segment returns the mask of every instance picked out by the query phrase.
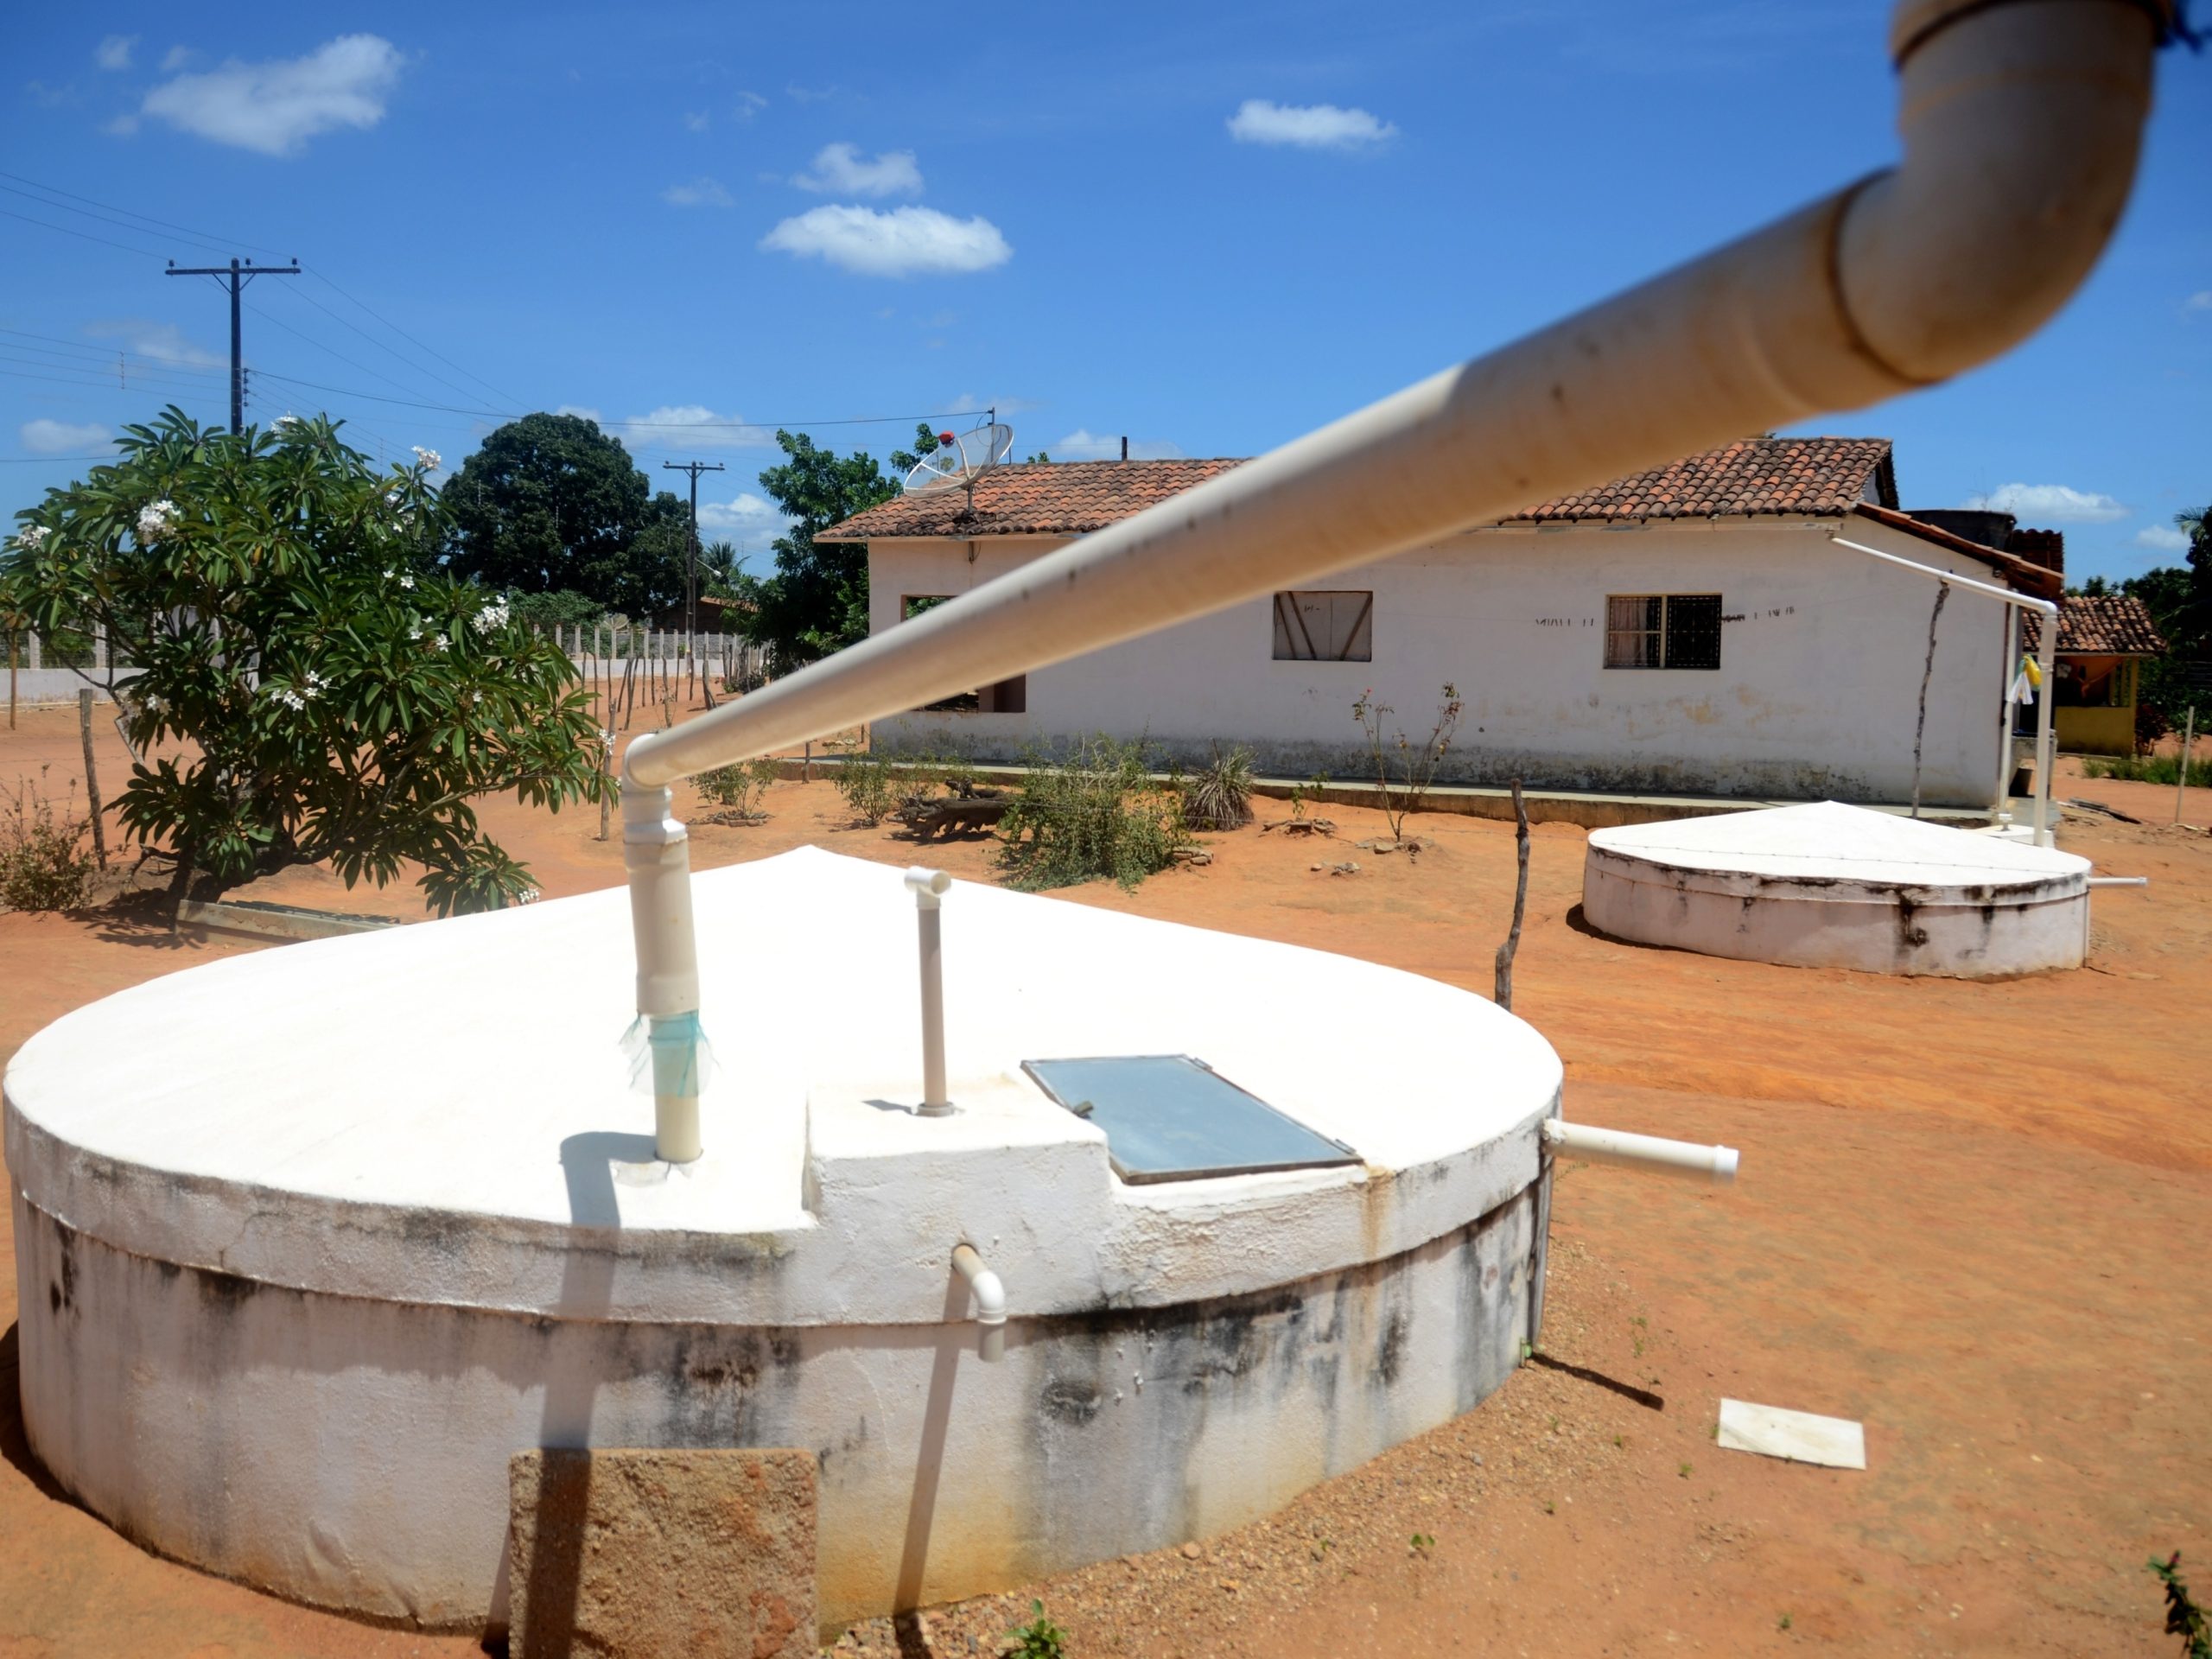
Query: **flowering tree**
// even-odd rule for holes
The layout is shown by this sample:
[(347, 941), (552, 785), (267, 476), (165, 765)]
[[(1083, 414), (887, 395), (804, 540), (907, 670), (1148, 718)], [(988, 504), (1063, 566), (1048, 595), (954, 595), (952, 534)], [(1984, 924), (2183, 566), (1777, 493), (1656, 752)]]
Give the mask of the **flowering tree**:
[(118, 802), (125, 833), (174, 860), (173, 895), (203, 898), (295, 863), (327, 862), (351, 885), (365, 877), (381, 887), (414, 862), (429, 907), (440, 914), (499, 907), (536, 897), (528, 871), (481, 831), (472, 802), (505, 791), (553, 809), (601, 789), (594, 726), (566, 656), (511, 619), (505, 599), (432, 573), (430, 558), (445, 533), (429, 451), (381, 474), (323, 418), (230, 435), (169, 409), (151, 427), (128, 427), (119, 458), (26, 512), (0, 566), (0, 597), (42, 628), (103, 626), (111, 644), (110, 678), (134, 747), (143, 753)]

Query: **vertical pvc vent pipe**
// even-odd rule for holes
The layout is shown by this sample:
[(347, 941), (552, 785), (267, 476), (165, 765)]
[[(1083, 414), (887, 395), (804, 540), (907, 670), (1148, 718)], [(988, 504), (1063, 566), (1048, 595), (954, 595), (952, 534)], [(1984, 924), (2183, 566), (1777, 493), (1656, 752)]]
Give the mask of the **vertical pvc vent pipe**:
[(944, 871), (915, 866), (905, 872), (905, 885), (915, 894), (917, 908), (924, 1089), (918, 1116), (931, 1117), (949, 1116), (955, 1110), (948, 1096), (944, 1029), (940, 899), (952, 880)]

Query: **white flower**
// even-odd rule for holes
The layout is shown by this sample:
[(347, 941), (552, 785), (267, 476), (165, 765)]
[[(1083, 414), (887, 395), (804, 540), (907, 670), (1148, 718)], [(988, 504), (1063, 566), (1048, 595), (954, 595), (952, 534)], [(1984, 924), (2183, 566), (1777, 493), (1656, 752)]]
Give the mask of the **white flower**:
[(509, 620), (509, 603), (503, 598), (488, 603), (482, 607), (472, 620), (472, 624), (480, 634), (488, 634), (496, 628), (505, 626)]
[(178, 509), (173, 501), (163, 499), (150, 503), (141, 510), (137, 521), (137, 535), (140, 543), (149, 544), (163, 538), (173, 531), (179, 517)]
[(306, 676), (307, 680), (311, 687), (318, 690), (327, 686), (328, 681), (317, 671), (310, 670)]
[(517, 902), (521, 905), (527, 905), (537, 901), (542, 895), (540, 890), (534, 888), (525, 888), (517, 894)]
[(305, 709), (305, 700), (297, 690), (290, 687), (272, 683), (264, 688), (272, 697), (296, 711)]
[(399, 579), (399, 586), (404, 590), (411, 590), (415, 586), (415, 578), (410, 575), (403, 575)]
[(423, 630), (419, 621), (413, 621), (409, 624), (407, 638), (411, 641), (419, 641), (423, 636)]
[(51, 534), (47, 526), (34, 524), (24, 527), (17, 534), (16, 539), (19, 545), (27, 550), (35, 551), (42, 545)]
[(288, 413), (277, 416), (271, 423), (273, 429), (282, 429), (299, 423), (298, 417), (291, 414)]
[(396, 488), (386, 493), (383, 499), (387, 505), (397, 505), (402, 499), (400, 492)]
[(142, 699), (142, 707), (145, 711), (159, 715), (167, 710), (168, 705), (165, 699), (158, 695), (149, 693)]
[(427, 472), (436, 472), (442, 466), (442, 457), (438, 451), (416, 445), (412, 449), (422, 468)]
[(447, 637), (442, 633), (433, 637), (432, 646), (433, 651), (439, 653), (446, 652), (449, 648), (449, 642)]

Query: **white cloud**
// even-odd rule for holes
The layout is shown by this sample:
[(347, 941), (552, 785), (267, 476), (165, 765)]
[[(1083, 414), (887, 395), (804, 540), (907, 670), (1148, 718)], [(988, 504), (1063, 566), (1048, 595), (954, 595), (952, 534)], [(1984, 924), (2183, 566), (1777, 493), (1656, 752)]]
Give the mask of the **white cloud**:
[[(1118, 460), (1121, 456), (1122, 437), (1117, 435), (1094, 435), (1086, 429), (1077, 429), (1046, 448), (1046, 452), (1057, 461)], [(1183, 452), (1175, 445), (1160, 441), (1132, 441), (1128, 448), (1130, 459), (1182, 459)]]
[(302, 58), (251, 64), (231, 59), (212, 72), (181, 74), (148, 93), (142, 111), (208, 140), (274, 156), (294, 154), (311, 137), (341, 127), (368, 129), (380, 120), (404, 60), (397, 48), (379, 36), (363, 34), (339, 36)]
[(815, 157), (810, 171), (796, 175), (791, 183), (815, 193), (880, 197), (893, 194), (919, 194), (924, 183), (913, 152), (903, 150), (885, 152), (872, 159), (862, 156), (855, 144), (840, 141), (825, 146)]
[(133, 49), (140, 38), (137, 35), (126, 36), (111, 35), (102, 40), (96, 49), (95, 58), (99, 67), (105, 71), (124, 71), (130, 68)]
[(96, 423), (75, 424), (41, 417), (23, 424), (18, 431), (22, 446), (27, 453), (41, 455), (60, 455), (105, 448), (111, 438), (107, 428)]
[(617, 434), (628, 447), (636, 448), (651, 445), (693, 448), (759, 447), (765, 435), (759, 428), (744, 426), (735, 414), (719, 414), (704, 405), (659, 406), (645, 416), (634, 416), (620, 424)]
[(2184, 302), (2184, 310), (2192, 312), (2202, 311), (2212, 311), (2212, 289), (2193, 293)]
[(983, 270), (1004, 264), (1014, 251), (996, 226), (980, 216), (962, 220), (930, 208), (906, 206), (887, 212), (856, 206), (823, 206), (779, 223), (760, 245), (801, 257), (815, 256), (841, 268), (863, 275), (891, 276)]
[(711, 123), (710, 113), (704, 111), (687, 112), (683, 116), (683, 122), (687, 130), (695, 133), (703, 133), (709, 130)]
[(763, 96), (749, 91), (739, 92), (738, 102), (732, 111), (733, 118), (741, 122), (750, 122), (768, 103), (768, 99)]
[(1363, 110), (1324, 104), (1306, 106), (1279, 105), (1265, 99), (1247, 99), (1226, 124), (1232, 137), (1240, 143), (1348, 150), (1372, 149), (1397, 137), (1398, 129)]
[(1987, 493), (1969, 495), (1961, 505), (1967, 509), (2006, 512), (2028, 522), (2103, 523), (2127, 517), (2128, 508), (2111, 496), (2092, 492), (2081, 492), (2066, 486), (2008, 483)]
[(700, 501), (698, 520), (702, 534), (735, 532), (747, 534), (780, 530), (787, 520), (770, 501), (753, 493), (741, 493), (727, 502)]
[(553, 412), (557, 415), (575, 416), (588, 420), (596, 424), (601, 421), (601, 413), (597, 408), (563, 404)]
[(2152, 525), (2139, 531), (2133, 539), (2135, 545), (2161, 552), (2178, 552), (2185, 550), (2190, 546), (2190, 538), (2177, 528), (2171, 525)]
[(161, 73), (166, 74), (174, 73), (181, 69), (190, 61), (194, 54), (191, 49), (179, 44), (172, 47), (164, 56), (159, 67)]
[(93, 338), (118, 340), (125, 351), (163, 364), (190, 368), (227, 367), (227, 358), (192, 343), (176, 325), (143, 319), (125, 318), (96, 321), (85, 326), (84, 333)]
[(701, 176), (686, 184), (672, 185), (660, 193), (664, 202), (679, 207), (711, 207), (726, 208), (734, 206), (734, 199), (721, 183), (711, 177)]

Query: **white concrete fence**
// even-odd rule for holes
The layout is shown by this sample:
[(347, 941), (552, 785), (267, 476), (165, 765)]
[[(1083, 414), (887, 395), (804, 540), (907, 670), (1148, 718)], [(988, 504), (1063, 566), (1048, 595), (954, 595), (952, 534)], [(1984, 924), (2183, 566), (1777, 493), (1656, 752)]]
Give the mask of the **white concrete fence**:
[[(579, 624), (533, 630), (556, 643), (575, 665), (587, 690), (612, 699), (626, 715), (635, 704), (675, 696), (686, 705), (697, 698), (699, 680), (704, 675), (715, 701), (768, 679), (774, 667), (772, 651), (732, 634)], [(74, 704), (79, 690), (89, 683), (100, 701), (108, 701), (107, 684), (115, 669), (129, 667), (127, 657), (112, 658), (104, 629), (91, 632), (88, 649), (70, 650), (31, 632), (14, 639), (9, 693), (18, 705)]]

